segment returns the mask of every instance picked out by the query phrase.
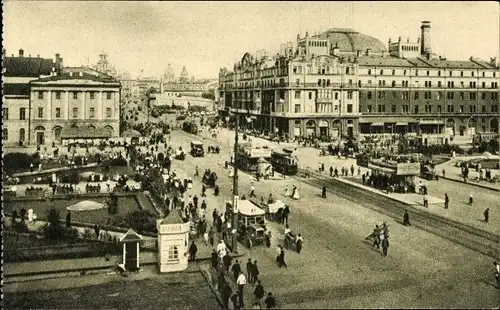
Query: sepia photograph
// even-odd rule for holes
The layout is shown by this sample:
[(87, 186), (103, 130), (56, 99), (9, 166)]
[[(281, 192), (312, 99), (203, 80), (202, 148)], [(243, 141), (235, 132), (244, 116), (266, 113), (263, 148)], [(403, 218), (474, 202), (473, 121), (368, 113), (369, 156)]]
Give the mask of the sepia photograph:
[(32, 1), (3, 0), (2, 23), (2, 309), (499, 309), (500, 305), (500, 5), (495, 1)]

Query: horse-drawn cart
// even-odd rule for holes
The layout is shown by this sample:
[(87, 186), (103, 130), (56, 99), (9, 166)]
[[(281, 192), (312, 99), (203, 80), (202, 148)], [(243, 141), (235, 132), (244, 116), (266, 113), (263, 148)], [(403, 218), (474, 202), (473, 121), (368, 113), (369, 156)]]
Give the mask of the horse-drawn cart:
[(203, 177), (203, 183), (208, 187), (215, 187), (218, 177), (216, 173), (214, 172), (209, 172), (211, 173), (206, 172)]
[(272, 203), (264, 203), (263, 206), (262, 206), (266, 213), (266, 217), (268, 220), (272, 220), (280, 223), (283, 217), (283, 212), (286, 206), (281, 200), (277, 200)]

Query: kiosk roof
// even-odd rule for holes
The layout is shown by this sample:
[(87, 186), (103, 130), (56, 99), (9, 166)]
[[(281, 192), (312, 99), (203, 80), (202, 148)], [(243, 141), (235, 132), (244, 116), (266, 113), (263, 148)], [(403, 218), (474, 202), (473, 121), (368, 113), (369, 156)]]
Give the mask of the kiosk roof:
[(238, 203), (238, 212), (243, 215), (246, 216), (263, 216), (265, 215), (265, 211), (261, 209), (256, 205), (250, 201), (248, 200), (239, 200)]

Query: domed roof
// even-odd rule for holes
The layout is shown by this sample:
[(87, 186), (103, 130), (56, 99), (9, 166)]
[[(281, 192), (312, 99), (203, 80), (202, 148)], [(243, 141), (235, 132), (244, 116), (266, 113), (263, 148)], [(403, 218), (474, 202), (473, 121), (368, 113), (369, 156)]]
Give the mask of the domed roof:
[(387, 50), (384, 44), (379, 40), (375, 38), (358, 32), (352, 29), (348, 28), (331, 28), (325, 32), (320, 35), (321, 38), (328, 38), (333, 47), (337, 45), (341, 52), (350, 52), (354, 53), (358, 50), (365, 52), (369, 48), (372, 52), (376, 53), (380, 53)]

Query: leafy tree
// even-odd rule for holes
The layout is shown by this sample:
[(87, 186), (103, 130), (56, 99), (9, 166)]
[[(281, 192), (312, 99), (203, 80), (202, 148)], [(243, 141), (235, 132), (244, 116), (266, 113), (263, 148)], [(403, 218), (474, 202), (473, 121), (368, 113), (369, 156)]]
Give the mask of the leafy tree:
[(56, 207), (51, 207), (47, 212), (47, 217), (48, 223), (44, 228), (44, 234), (46, 238), (54, 240), (59, 240), (64, 238), (65, 236), (65, 230), (63, 226), (60, 222), (60, 216), (59, 211), (54, 208)]
[(108, 208), (108, 212), (111, 214), (117, 214), (118, 212), (118, 197), (113, 193), (112, 192), (110, 196), (106, 201)]
[(150, 211), (146, 210), (137, 210), (127, 214), (126, 219), (128, 226), (133, 229), (139, 233), (142, 233), (147, 230), (151, 231), (154, 227), (155, 221), (155, 217)]

